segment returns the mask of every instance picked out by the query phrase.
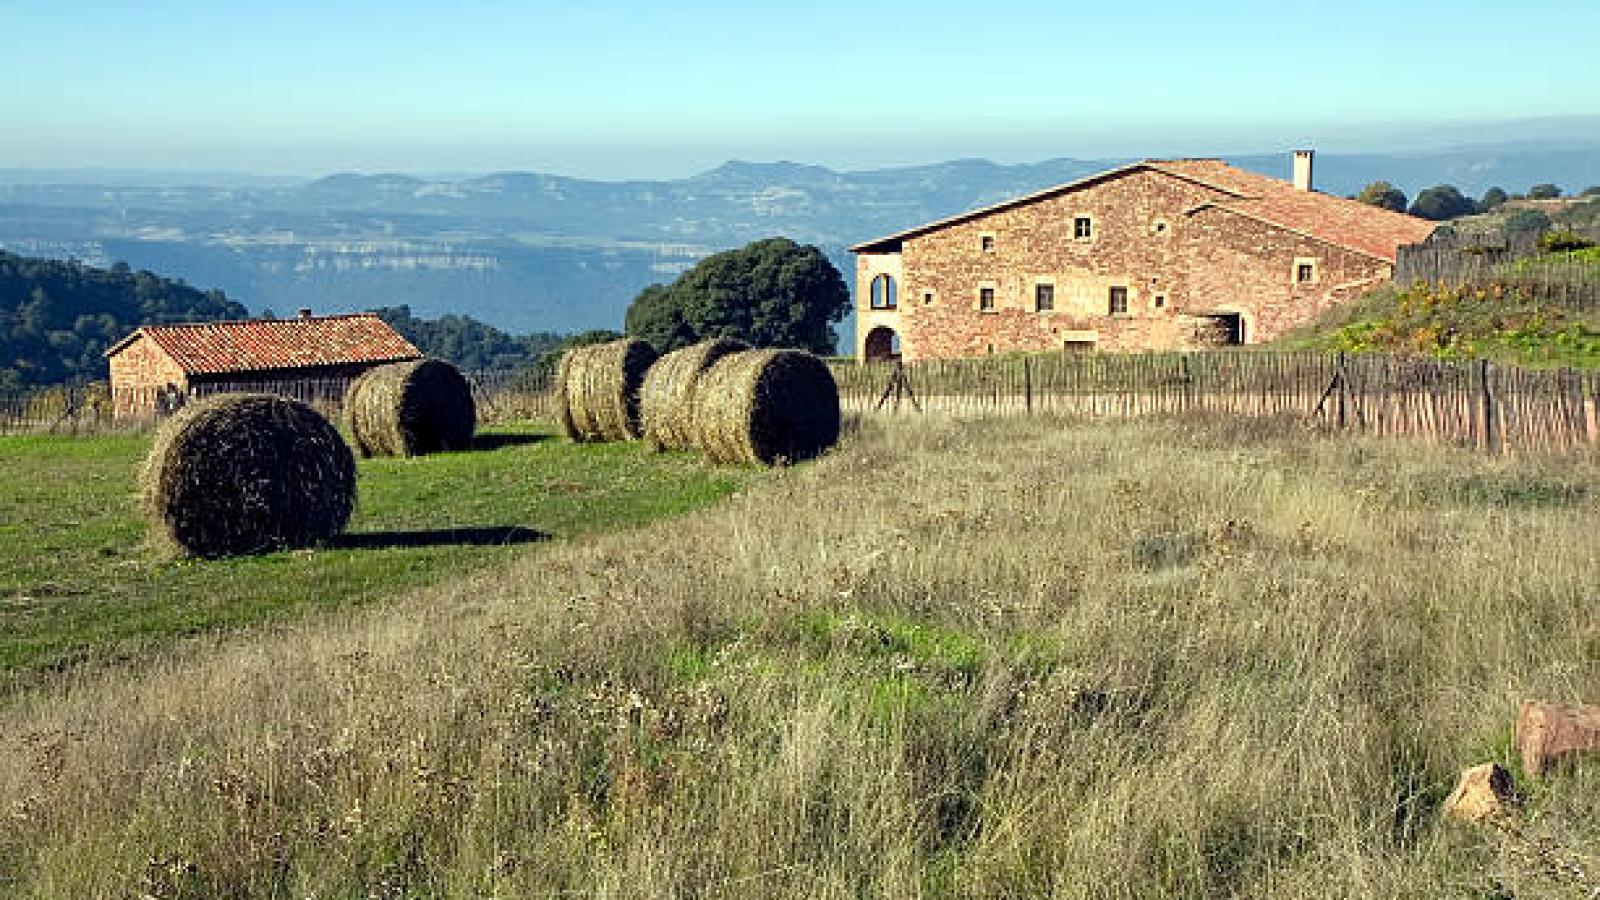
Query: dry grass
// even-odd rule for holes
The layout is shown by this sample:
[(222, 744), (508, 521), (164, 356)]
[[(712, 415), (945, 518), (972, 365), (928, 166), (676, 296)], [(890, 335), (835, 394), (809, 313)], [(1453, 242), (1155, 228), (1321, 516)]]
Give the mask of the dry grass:
[(1526, 840), (1552, 853), (1529, 855), (1437, 816), (1458, 769), (1491, 757), (1513, 767), (1509, 722), (1522, 696), (1594, 701), (1600, 694), (1600, 641), (1592, 592), (1600, 577), (1600, 471), (1358, 441), (1338, 442), (1253, 422), (1248, 433), (1200, 423), (1064, 425), (1021, 420), (873, 424), (813, 466), (780, 471), (727, 505), (633, 533), (537, 549), (515, 566), (339, 621), (264, 632), (135, 664), (115, 677), (82, 676), (12, 702), (0, 718), (0, 886), (25, 896), (723, 896), (727, 897), (1582, 896), (1579, 876), (1537, 862), (1591, 854), (1600, 839), (1600, 766), (1571, 768), (1530, 797)]

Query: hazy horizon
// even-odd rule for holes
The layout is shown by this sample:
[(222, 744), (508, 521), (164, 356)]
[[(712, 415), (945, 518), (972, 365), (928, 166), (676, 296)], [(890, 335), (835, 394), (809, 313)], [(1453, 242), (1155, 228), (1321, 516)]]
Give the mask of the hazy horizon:
[[(0, 168), (234, 172), (298, 178), (337, 172), (465, 173), (535, 171), (606, 180), (682, 178), (732, 159), (787, 160), (858, 171), (974, 157), (1006, 163), (1044, 159), (1253, 154), (1309, 145), (1325, 152), (1387, 152), (1443, 146), (1488, 129), (1499, 140), (1600, 140), (1600, 58), (1586, 44), (1600, 28), (1600, 4), (1531, 0), (1511, 8), (1485, 0), (1389, 5), (1378, 0), (1350, 0), (1337, 7), (1230, 0), (1200, 10), (1175, 0), (1109, 8), (1028, 1), (984, 6), (893, 0), (868, 6), (822, 0), (803, 10), (702, 0), (669, 5), (622, 2), (581, 6), (480, 1), (447, 10), (419, 0), (357, 0), (331, 9), (310, 0), (284, 0), (270, 5), (172, 0), (152, 9), (106, 0), (19, 0), (10, 6), (0, 45), (10, 81), (0, 111), (10, 126), (0, 149)], [(1510, 77), (1519, 54), (1537, 52), (1537, 75)], [(1516, 45), (1517, 31), (1547, 20), (1563, 23)]]

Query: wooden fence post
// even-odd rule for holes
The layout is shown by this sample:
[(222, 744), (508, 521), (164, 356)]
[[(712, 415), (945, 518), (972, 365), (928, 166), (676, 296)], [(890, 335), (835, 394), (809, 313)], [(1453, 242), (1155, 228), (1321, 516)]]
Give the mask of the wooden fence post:
[(1484, 439), (1485, 450), (1492, 455), (1498, 453), (1501, 448), (1498, 434), (1496, 401), (1490, 377), (1491, 363), (1485, 358), (1479, 362), (1478, 370), (1482, 407), (1482, 419), (1485, 432)]
[(1023, 361), (1024, 388), (1025, 402), (1025, 413), (1031, 416), (1033, 409), (1032, 370), (1030, 357), (1024, 356)]

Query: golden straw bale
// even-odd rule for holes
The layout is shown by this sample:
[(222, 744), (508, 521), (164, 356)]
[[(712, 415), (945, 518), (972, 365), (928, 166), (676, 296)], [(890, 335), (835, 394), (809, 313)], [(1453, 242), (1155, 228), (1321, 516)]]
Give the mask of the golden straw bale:
[(694, 389), (703, 372), (720, 359), (730, 354), (750, 349), (748, 345), (738, 340), (719, 338), (701, 342), (663, 355), (648, 370), (640, 392), (640, 409), (642, 429), (646, 439), (658, 450), (687, 449), (693, 446), (692, 415)]
[(574, 441), (621, 441), (638, 439), (641, 435), (639, 411), (639, 391), (648, 370), (658, 355), (647, 342), (629, 339), (622, 340), (571, 349), (562, 358), (555, 387), (557, 415), (567, 436)]
[(840, 429), (840, 410), (837, 386), (827, 366), (814, 355), (798, 350), (753, 350), (724, 356), (701, 375), (693, 394), (693, 444), (717, 462), (785, 464), (813, 458), (837, 442)]
[(449, 450), (463, 450), (471, 447), (476, 424), (476, 409), (470, 384), (456, 367), (445, 361), (429, 359), (378, 366), (366, 372), (351, 384), (345, 398), (346, 421), (357, 449), (364, 456), (414, 456)]
[(266, 394), (223, 394), (188, 405), (159, 429), (141, 475), (145, 509), (156, 539), (197, 557), (219, 557), (309, 546), (335, 536), (344, 530), (356, 502), (355, 459), (335, 427), (308, 405), (281, 396)]

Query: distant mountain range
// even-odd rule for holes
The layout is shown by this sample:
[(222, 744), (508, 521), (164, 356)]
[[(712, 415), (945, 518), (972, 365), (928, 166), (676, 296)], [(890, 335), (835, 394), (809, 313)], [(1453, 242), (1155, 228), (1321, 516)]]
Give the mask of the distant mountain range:
[[(27, 255), (77, 258), (100, 266), (120, 261), (223, 291), (253, 309), (340, 311), (405, 304), (419, 317), (461, 313), (518, 333), (618, 327), (627, 304), (643, 286), (670, 279), (708, 253), (774, 234), (821, 246), (852, 281), (849, 244), (1101, 171), (1130, 160), (1064, 158), (1017, 166), (972, 159), (877, 171), (839, 172), (812, 165), (734, 161), (689, 178), (657, 181), (602, 181), (520, 172), (458, 178), (341, 174), (311, 180), (210, 173), (0, 172), (0, 248)], [(1600, 141), (1473, 146), (1402, 154), (1318, 154), (1317, 188), (1350, 195), (1372, 180), (1388, 180), (1413, 195), (1423, 187), (1450, 182), (1474, 197), (1495, 184), (1515, 193), (1551, 181), (1573, 192), (1600, 183)], [(1287, 178), (1288, 152), (1229, 157), (1239, 167)]]

